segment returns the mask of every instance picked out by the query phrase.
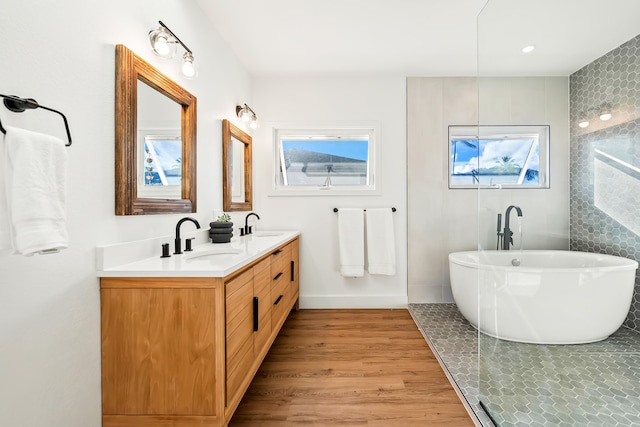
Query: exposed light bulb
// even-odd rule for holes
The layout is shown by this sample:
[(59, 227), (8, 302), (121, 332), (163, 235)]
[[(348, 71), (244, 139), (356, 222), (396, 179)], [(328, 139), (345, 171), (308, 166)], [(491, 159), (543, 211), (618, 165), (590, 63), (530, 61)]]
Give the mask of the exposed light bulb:
[(252, 115), (251, 120), (249, 125), (251, 129), (256, 129), (258, 127), (257, 118), (255, 115)]
[(588, 127), (590, 123), (589, 122), (588, 120), (584, 120), (580, 122), (579, 125), (580, 128), (584, 128)]
[(195, 68), (193, 67), (193, 63), (189, 61), (185, 61), (182, 66), (182, 71), (184, 75), (188, 77), (192, 77), (195, 73)]
[(161, 27), (155, 30), (154, 30), (149, 33), (149, 38), (153, 53), (161, 57), (166, 58), (171, 58), (175, 55), (176, 49), (176, 43), (175, 41), (168, 32), (164, 30), (165, 29)]
[(158, 37), (155, 42), (154, 47), (155, 50), (159, 55), (164, 56), (168, 54), (170, 50), (167, 41), (168, 40), (164, 37)]
[(244, 108), (241, 113), (241, 117), (240, 117), (243, 122), (249, 122), (251, 118), (251, 115), (249, 111), (245, 108)]
[(197, 76), (198, 72), (193, 56), (190, 52), (186, 52), (183, 56), (183, 62), (181, 66), (180, 70), (182, 74), (185, 78), (192, 79)]
[(600, 120), (606, 121), (611, 119), (612, 118), (612, 114), (607, 112), (604, 112), (599, 116)]
[(535, 45), (529, 45), (522, 48), (522, 53), (529, 53), (533, 51), (536, 47)]

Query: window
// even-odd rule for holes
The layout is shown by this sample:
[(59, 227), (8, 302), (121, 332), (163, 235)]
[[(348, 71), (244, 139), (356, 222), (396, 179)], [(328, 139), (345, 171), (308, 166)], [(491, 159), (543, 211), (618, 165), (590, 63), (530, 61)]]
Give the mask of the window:
[(549, 188), (548, 170), (549, 158), (549, 126), (449, 126), (449, 188)]
[(178, 130), (170, 130), (162, 131), (156, 130), (150, 131), (140, 130), (139, 135), (139, 145), (138, 158), (140, 163), (138, 167), (138, 196), (142, 198), (180, 198), (181, 194), (182, 170), (182, 140)]
[(347, 128), (301, 129), (275, 129), (275, 194), (319, 195), (324, 194), (358, 194), (364, 192), (369, 194), (375, 190), (375, 137), (376, 131), (374, 127), (351, 127)]

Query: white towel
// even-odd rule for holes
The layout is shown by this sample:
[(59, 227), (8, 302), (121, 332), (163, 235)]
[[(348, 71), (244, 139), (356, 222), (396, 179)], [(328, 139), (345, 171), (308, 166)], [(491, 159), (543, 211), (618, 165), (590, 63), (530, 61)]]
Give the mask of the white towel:
[(68, 247), (68, 236), (66, 226), (66, 183), (67, 155), (64, 143), (56, 137), (15, 128), (8, 127), (4, 142), (2, 163), (5, 198), (0, 203), (5, 205), (0, 210), (0, 220), (5, 221), (0, 226), (0, 235), (7, 237), (7, 231), (11, 237), (13, 252), (29, 256), (37, 253), (44, 254), (57, 252)]
[(341, 274), (346, 277), (362, 277), (364, 274), (364, 216), (363, 209), (339, 208), (338, 213), (338, 229), (340, 260), (341, 265), (340, 270)]
[(369, 274), (392, 275), (396, 275), (396, 261), (395, 242), (392, 212), (391, 208), (382, 208), (378, 209), (367, 209), (366, 216), (367, 247), (368, 269)]
[(14, 253), (13, 248), (11, 228), (11, 219), (9, 213), (9, 209), (6, 190), (7, 184), (7, 179), (9, 164), (7, 157), (6, 142), (6, 136), (2, 135), (0, 142), (0, 255)]

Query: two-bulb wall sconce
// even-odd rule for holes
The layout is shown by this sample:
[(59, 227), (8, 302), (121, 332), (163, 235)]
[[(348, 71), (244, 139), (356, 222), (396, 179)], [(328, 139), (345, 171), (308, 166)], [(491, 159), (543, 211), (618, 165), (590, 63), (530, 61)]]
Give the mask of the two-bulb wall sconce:
[(236, 106), (236, 113), (239, 118), (245, 123), (249, 123), (249, 127), (252, 129), (258, 128), (257, 117), (254, 111), (246, 104), (242, 106)]
[(596, 116), (602, 121), (608, 121), (613, 117), (612, 112), (612, 108), (610, 104), (605, 104), (598, 107), (589, 109), (585, 112), (581, 112), (579, 116), (579, 121), (578, 126), (581, 128), (587, 128), (590, 124), (590, 120)]
[(163, 58), (171, 59), (175, 56), (178, 44), (184, 48), (185, 52), (182, 57), (182, 61), (179, 67), (179, 71), (186, 79), (193, 79), (197, 77), (198, 73), (197, 63), (195, 63), (194, 57), (192, 51), (165, 25), (162, 21), (158, 21), (161, 26), (157, 29), (149, 32), (149, 39), (153, 52), (157, 55)]

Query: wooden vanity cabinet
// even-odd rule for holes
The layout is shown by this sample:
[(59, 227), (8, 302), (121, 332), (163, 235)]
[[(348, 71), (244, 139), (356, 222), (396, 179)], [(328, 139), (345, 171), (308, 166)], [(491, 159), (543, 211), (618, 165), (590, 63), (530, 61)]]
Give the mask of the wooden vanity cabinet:
[(101, 278), (102, 369), (103, 427), (214, 427), (227, 425), (292, 307), (298, 304), (298, 239), (296, 238), (225, 278)]

